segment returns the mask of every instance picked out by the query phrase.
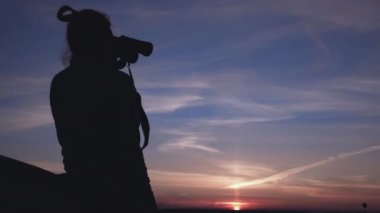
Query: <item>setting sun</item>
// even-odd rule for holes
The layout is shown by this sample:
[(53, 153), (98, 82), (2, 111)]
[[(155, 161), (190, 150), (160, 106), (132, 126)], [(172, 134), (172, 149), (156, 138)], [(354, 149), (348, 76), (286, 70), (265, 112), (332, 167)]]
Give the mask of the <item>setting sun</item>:
[(218, 202), (214, 204), (220, 205), (224, 205), (226, 208), (231, 209), (235, 211), (239, 211), (242, 210), (242, 207), (248, 205), (248, 203), (238, 202)]

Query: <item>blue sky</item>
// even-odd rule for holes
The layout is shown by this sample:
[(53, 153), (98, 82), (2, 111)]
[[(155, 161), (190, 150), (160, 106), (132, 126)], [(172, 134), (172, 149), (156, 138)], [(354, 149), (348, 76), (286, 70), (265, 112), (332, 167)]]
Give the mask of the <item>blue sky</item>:
[[(56, 137), (48, 99), (50, 81), (55, 74), (64, 68), (62, 57), (67, 47), (65, 41), (65, 24), (58, 21), (55, 16), (57, 9), (65, 3), (76, 9), (93, 8), (109, 14), (115, 35), (126, 35), (153, 42), (155, 46), (152, 56), (140, 59), (132, 68), (137, 86), (143, 97), (143, 102), (152, 126), (151, 144), (145, 152), (153, 187), (160, 207), (174, 206), (264, 208), (340, 208), (357, 209), (365, 199), (373, 209), (380, 209), (380, 170), (376, 164), (379, 160), (380, 140), (380, 13), (380, 3), (376, 1), (294, 1), (85, 1), (15, 1), (2, 3), (0, 55), (0, 154), (28, 162), (56, 172), (62, 172), (60, 149)], [(302, 198), (304, 203), (297, 203)]]

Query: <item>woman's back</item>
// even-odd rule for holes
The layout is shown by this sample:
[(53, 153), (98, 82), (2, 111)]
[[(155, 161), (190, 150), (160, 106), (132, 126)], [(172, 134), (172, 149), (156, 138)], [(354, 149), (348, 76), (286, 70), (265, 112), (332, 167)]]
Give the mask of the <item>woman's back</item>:
[(129, 76), (119, 71), (113, 70), (95, 70), (98, 68), (74, 65), (57, 74), (53, 80), (50, 93), (51, 106), (56, 125), (58, 138), (61, 145), (64, 159), (65, 168), (67, 172), (83, 175), (95, 173), (111, 172), (107, 170), (130, 170), (137, 169), (141, 160), (139, 144), (140, 139), (139, 130), (139, 118), (137, 97)]

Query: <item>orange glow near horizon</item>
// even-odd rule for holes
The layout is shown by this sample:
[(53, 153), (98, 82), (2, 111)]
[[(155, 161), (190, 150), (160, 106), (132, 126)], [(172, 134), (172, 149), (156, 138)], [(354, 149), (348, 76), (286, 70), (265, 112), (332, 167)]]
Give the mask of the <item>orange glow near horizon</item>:
[(248, 203), (233, 201), (235, 202), (217, 202), (214, 204), (218, 205), (222, 205), (227, 207), (225, 208), (231, 209), (235, 211), (239, 211), (243, 209), (243, 207), (248, 205)]

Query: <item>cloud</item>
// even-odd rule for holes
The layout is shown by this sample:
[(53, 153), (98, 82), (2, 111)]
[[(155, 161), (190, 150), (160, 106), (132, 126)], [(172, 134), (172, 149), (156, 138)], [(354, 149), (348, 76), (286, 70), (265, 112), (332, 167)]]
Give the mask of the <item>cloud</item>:
[(2, 98), (6, 98), (10, 97), (30, 95), (36, 94), (44, 91), (48, 91), (50, 87), (51, 78), (46, 76), (39, 76), (35, 77), (31, 76), (27, 76), (23, 75), (24, 76), (0, 76), (0, 99)]
[(369, 30), (378, 29), (380, 26), (379, 22), (380, 18), (378, 11), (379, 5), (378, 1), (372, 0), (364, 1), (359, 4), (355, 1), (337, 0), (339, 1), (288, 1), (286, 2), (278, 1), (274, 4), (269, 6), (281, 13), (285, 13), (296, 16), (300, 19), (329, 24), (334, 26), (335, 29), (348, 28), (352, 28), (362, 30)]
[(233, 176), (222, 176), (189, 172), (164, 171), (160, 170), (148, 170), (149, 174), (152, 179), (153, 186), (159, 186), (176, 187), (176, 188), (180, 187), (193, 188), (191, 187), (202, 188), (207, 188), (222, 189), (227, 184), (231, 184), (237, 181), (241, 181), (241, 178)]
[(174, 89), (205, 89), (209, 88), (209, 84), (206, 82), (199, 79), (189, 78), (185, 78), (187, 79), (177, 79), (162, 81), (158, 81), (161, 79), (153, 79), (149, 81), (146, 80), (144, 81), (139, 82), (139, 86), (144, 89), (154, 88), (155, 89), (169, 88)]
[(173, 139), (171, 141), (163, 143), (159, 145), (158, 149), (162, 151), (183, 150), (193, 149), (194, 150), (199, 150), (212, 153), (217, 153), (221, 152), (220, 150), (204, 144), (201, 142), (208, 142), (212, 141), (212, 139), (203, 137), (201, 137), (194, 135), (186, 135), (188, 136), (184, 136)]
[(380, 87), (380, 80), (376, 79), (371, 80), (364, 78), (338, 78), (320, 82), (314, 85), (287, 87), (272, 87), (267, 90), (272, 90), (274, 98), (281, 98), (287, 101), (281, 106), (282, 109), (298, 114), (304, 112), (344, 112), (359, 115), (366, 115), (377, 114), (380, 112), (379, 99), (367, 98), (379, 94), (378, 90)]
[[(209, 19), (214, 20), (221, 19), (225, 19), (228, 17), (233, 17), (240, 16), (244, 13), (252, 12), (254, 8), (258, 10), (255, 11), (259, 11), (258, 8), (253, 7), (253, 4), (249, 2), (245, 3), (240, 2), (234, 3), (236, 2), (223, 3), (225, 2), (211, 2), (195, 1), (190, 3), (176, 4), (175, 6), (162, 3), (158, 6), (150, 7), (145, 3), (123, 5), (119, 5), (118, 9), (113, 9), (113, 14), (116, 14), (132, 16), (133, 18), (141, 21), (148, 20), (152, 21), (163, 20), (168, 20), (173, 19), (172, 22), (178, 21), (199, 20)], [(181, 19), (177, 18), (181, 16)]]
[(331, 51), (329, 47), (327, 45), (320, 37), (317, 32), (314, 31), (312, 27), (306, 24), (303, 25), (303, 26), (313, 42), (314, 42), (319, 49), (322, 54), (326, 57), (330, 57), (331, 55)]
[(349, 92), (358, 92), (364, 94), (379, 95), (380, 93), (380, 79), (372, 78), (360, 78), (356, 77), (356, 78), (351, 77), (351, 78), (345, 77), (347, 78), (334, 79), (330, 81), (332, 82), (328, 85), (329, 89), (333, 90)]
[(228, 171), (230, 173), (236, 176), (244, 176), (252, 178), (252, 177), (256, 177), (264, 175), (268, 175), (268, 174), (276, 172), (275, 170), (270, 168), (266, 166), (259, 165), (255, 165), (255, 163), (251, 162), (250, 163), (234, 162), (223, 162), (216, 165), (218, 166), (218, 167)]
[(37, 76), (23, 75), (19, 76), (9, 75), (2, 75), (0, 78), (0, 100), (3, 100), (4, 105), (0, 106), (0, 132), (5, 132), (14, 131), (32, 128), (41, 126), (52, 123), (53, 119), (51, 115), (50, 106), (45, 103), (47, 97), (41, 99), (42, 93), (48, 93), (50, 86), (51, 78), (46, 76)]
[(221, 106), (228, 106), (228, 110), (237, 109), (240, 114), (236, 114), (237, 118), (242, 117), (251, 119), (260, 118), (271, 120), (278, 120), (294, 118), (306, 113), (317, 112), (339, 112), (360, 115), (378, 114), (380, 112), (379, 99), (366, 97), (374, 97), (379, 94), (380, 86), (380, 80), (375, 78), (370, 79), (361, 77), (341, 77), (322, 81), (314, 83), (295, 85), (280, 85), (272, 83), (266, 83), (254, 82), (250, 85), (244, 82), (230, 82), (230, 84), (240, 84), (241, 95), (229, 96), (223, 95), (223, 88), (216, 89), (221, 93), (210, 99), (205, 96), (205, 100), (210, 100), (215, 104)]
[(204, 99), (200, 96), (194, 95), (182, 95), (176, 96), (174, 95), (170, 96), (150, 95), (146, 95), (144, 96), (143, 97), (143, 103), (145, 110), (149, 113), (162, 113), (173, 112), (179, 109), (187, 107), (199, 105), (198, 101)]
[(14, 131), (32, 128), (41, 126), (53, 123), (53, 120), (50, 109), (50, 106), (28, 106), (30, 107), (25, 107), (17, 109), (0, 108), (0, 132), (5, 132)]
[(303, 185), (308, 185), (309, 187), (324, 188), (346, 188), (361, 189), (376, 190), (380, 189), (380, 185), (376, 184), (371, 184), (369, 180), (368, 181), (369, 175), (360, 175), (358, 176), (344, 176), (340, 177), (336, 180), (333, 181), (329, 180), (323, 180), (323, 181), (311, 179), (301, 180)]
[(213, 118), (207, 119), (203, 118), (196, 120), (191, 121), (190, 123), (195, 126), (199, 125), (203, 125), (207, 126), (211, 125), (212, 126), (221, 126), (230, 125), (234, 126), (237, 125), (241, 125), (250, 123), (267, 122), (286, 120), (294, 118), (293, 116), (275, 117), (259, 117), (249, 116), (248, 118), (244, 117), (240, 118), (236, 117), (230, 118), (225, 118), (211, 119)]
[[(189, 76), (189, 82), (202, 82), (205, 87), (199, 87), (194, 90), (188, 90), (188, 86), (181, 88), (177, 85), (172, 84), (170, 80), (162, 79), (157, 86), (157, 90), (164, 85), (169, 85), (164, 91), (165, 97), (171, 97), (172, 90), (185, 96), (203, 97), (199, 98), (178, 100), (180, 104), (171, 108), (169, 103), (162, 102), (162, 106), (156, 108), (155, 112), (170, 112), (187, 107), (200, 106), (207, 106), (207, 111), (210, 107), (212, 113), (203, 110), (189, 109), (200, 114), (176, 124), (169, 121), (165, 128), (178, 130), (178, 128), (186, 129), (190, 134), (172, 134), (170, 138), (158, 146), (159, 151), (197, 151), (207, 153), (218, 153), (224, 150), (204, 140), (205, 136), (198, 133), (208, 131), (207, 137), (211, 136), (218, 138), (221, 127), (237, 127), (252, 128), (253, 123), (259, 125), (265, 122), (278, 122), (282, 121), (289, 122), (293, 119), (303, 118), (315, 113), (323, 113), (324, 118), (331, 116), (351, 116), (355, 119), (361, 116), (375, 115), (380, 113), (379, 99), (361, 99), (367, 95), (373, 96), (378, 94), (380, 82), (376, 79), (349, 77), (330, 79), (318, 83), (281, 85), (271, 82), (259, 82), (247, 72), (231, 72), (222, 69), (221, 73), (211, 75), (206, 73), (200, 74), (196, 77)], [(159, 103), (160, 96), (155, 96), (157, 101)], [(174, 116), (170, 115), (173, 120), (178, 119)], [(145, 92), (152, 96), (149, 90)], [(197, 93), (203, 96), (192, 95)], [(173, 100), (177, 97), (173, 95)]]
[(349, 158), (354, 156), (363, 154), (380, 150), (380, 145), (375, 145), (358, 150), (350, 152), (343, 153), (333, 156), (331, 156), (327, 158), (313, 163), (298, 167), (287, 170), (267, 177), (254, 179), (254, 180), (237, 183), (230, 185), (229, 188), (240, 188), (267, 183), (270, 182), (275, 182), (280, 181), (288, 177), (313, 168), (321, 166), (325, 164), (333, 162), (339, 160)]
[[(232, 85), (237, 84), (243, 92), (231, 91), (210, 83), (210, 87), (215, 91), (211, 95), (203, 97), (202, 104), (212, 106), (224, 113), (191, 120), (192, 125), (239, 125), (260, 122), (266, 122), (288, 120), (296, 118), (300, 116), (307, 116), (307, 113), (321, 112), (326, 113), (348, 113), (355, 116), (376, 115), (380, 112), (379, 99), (373, 98), (365, 98), (378, 95), (380, 90), (380, 80), (363, 78), (343, 78), (321, 81), (317, 84), (299, 85), (290, 85), (284, 86), (272, 84), (265, 84), (253, 82), (252, 86), (240, 81), (234, 82), (232, 79), (228, 88), (235, 87)], [(228, 93), (233, 93), (238, 94), (233, 96), (228, 95)]]

